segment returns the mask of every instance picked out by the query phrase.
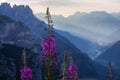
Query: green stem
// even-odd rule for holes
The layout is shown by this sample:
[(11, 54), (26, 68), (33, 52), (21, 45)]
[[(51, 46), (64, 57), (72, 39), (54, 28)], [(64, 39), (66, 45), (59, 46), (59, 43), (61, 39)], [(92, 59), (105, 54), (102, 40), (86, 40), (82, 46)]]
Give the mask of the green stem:
[(49, 53), (48, 58), (49, 63), (48, 61), (47, 71), (48, 69), (47, 74), (48, 80), (54, 80), (52, 73), (53, 75), (52, 70), (52, 69), (50, 65), (51, 63), (51, 55)]

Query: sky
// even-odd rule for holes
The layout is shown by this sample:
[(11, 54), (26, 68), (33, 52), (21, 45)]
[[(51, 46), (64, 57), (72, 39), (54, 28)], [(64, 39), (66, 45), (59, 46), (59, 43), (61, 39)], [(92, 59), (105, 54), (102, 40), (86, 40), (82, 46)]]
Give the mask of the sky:
[(84, 12), (99, 11), (105, 11), (110, 13), (113, 12), (120, 12), (120, 0), (0, 0), (0, 3), (5, 2), (7, 2), (11, 4), (12, 5), (16, 4), (21, 5), (19, 4), (25, 5), (29, 5), (32, 9), (35, 14), (38, 13), (40, 13), (45, 12), (47, 7), (49, 7), (51, 11), (52, 14), (59, 15), (68, 16), (74, 14), (74, 13), (79, 11), (80, 12)]

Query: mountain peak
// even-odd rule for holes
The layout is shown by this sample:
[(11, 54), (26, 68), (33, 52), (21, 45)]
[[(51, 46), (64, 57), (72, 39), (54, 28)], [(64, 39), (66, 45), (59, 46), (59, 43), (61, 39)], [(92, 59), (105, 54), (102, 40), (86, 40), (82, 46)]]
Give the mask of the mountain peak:
[(4, 8), (8, 7), (11, 7), (10, 3), (1, 3), (0, 7), (1, 6), (2, 7), (6, 7)]
[[(0, 6), (0, 14), (11, 15), (11, 16), (18, 15), (29, 14), (27, 15), (31, 14), (32, 16), (33, 12), (30, 8), (29, 6), (25, 5), (15, 5), (11, 6), (10, 3), (2, 3)], [(15, 13), (15, 14), (14, 15), (14, 13)]]
[(37, 30), (31, 33), (35, 34), (33, 35), (38, 37), (40, 38), (42, 37), (36, 35), (39, 33), (39, 34), (43, 34), (44, 31), (39, 31), (47, 25), (42, 21), (38, 20), (34, 15), (33, 12), (29, 6), (25, 5), (26, 6), (22, 5), (14, 5), (11, 7), (9, 3), (2, 3), (0, 6), (0, 13), (1, 15), (5, 15), (16, 21), (21, 22), (28, 26), (30, 30), (31, 28), (31, 31), (35, 30)]

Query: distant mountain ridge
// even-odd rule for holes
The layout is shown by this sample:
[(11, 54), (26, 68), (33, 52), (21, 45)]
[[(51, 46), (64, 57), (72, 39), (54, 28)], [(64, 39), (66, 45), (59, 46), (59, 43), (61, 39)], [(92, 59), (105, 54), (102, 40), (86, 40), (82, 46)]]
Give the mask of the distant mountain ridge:
[[(94, 42), (107, 44), (112, 43), (113, 43), (116, 41), (120, 40), (120, 39), (119, 35), (113, 34), (118, 30), (120, 30), (120, 20), (115, 17), (111, 14), (104, 11), (92, 11), (94, 12), (87, 13), (83, 13), (77, 12), (74, 14), (70, 16), (66, 17), (65, 17), (61, 15), (53, 15), (52, 17), (54, 21), (55, 27), (62, 30), (67, 31), (71, 33), (76, 33), (73, 35), (76, 35), (84, 38), (89, 40), (90, 41)], [(37, 17), (41, 19), (44, 19), (39, 15), (44, 15), (42, 14), (36, 14)], [(108, 40), (108, 36), (110, 36), (111, 35), (116, 35), (117, 37), (117, 38), (113, 36), (109, 39)], [(115, 41), (114, 40), (115, 38)]]
[(35, 52), (39, 52), (40, 50), (38, 49), (42, 47), (40, 45), (41, 41), (33, 37), (33, 35), (31, 31), (27, 26), (20, 22), (17, 22), (3, 15), (0, 15), (0, 41), (3, 43), (9, 43), (17, 45), (22, 47), (26, 47), (34, 51)]

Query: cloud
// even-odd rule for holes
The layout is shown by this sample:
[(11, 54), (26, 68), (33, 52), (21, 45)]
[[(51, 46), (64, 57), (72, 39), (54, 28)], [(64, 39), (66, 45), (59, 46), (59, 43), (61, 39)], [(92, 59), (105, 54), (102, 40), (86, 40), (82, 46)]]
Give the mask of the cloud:
[(44, 6), (58, 7), (64, 7), (71, 6), (75, 6), (80, 5), (80, 4), (71, 0), (41, 0), (43, 1), (39, 1), (36, 3), (30, 4), (33, 5), (40, 5), (40, 4)]
[(7, 0), (0, 0), (0, 3), (5, 2), (7, 2)]

